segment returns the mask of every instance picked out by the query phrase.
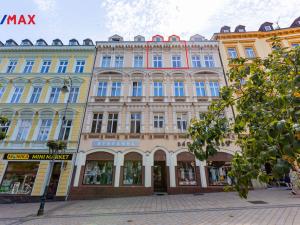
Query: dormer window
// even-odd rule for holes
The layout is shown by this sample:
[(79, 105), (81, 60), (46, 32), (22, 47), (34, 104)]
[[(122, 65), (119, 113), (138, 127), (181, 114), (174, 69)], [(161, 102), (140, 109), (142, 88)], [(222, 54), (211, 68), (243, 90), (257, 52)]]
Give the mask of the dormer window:
[(76, 39), (72, 39), (69, 41), (69, 45), (72, 46), (78, 46), (79, 44), (77, 40)]
[(231, 31), (227, 29), (224, 29), (223, 32), (225, 33), (229, 33)]
[(143, 36), (139, 35), (134, 37), (134, 41), (138, 42), (142, 42), (146, 40), (145, 39)]
[(57, 39), (55, 40), (53, 40), (53, 44), (51, 45), (57, 46), (61, 46), (64, 44), (60, 41), (62, 40)]
[(265, 31), (271, 31), (272, 30), (271, 26), (267, 25), (266, 27), (265, 25)]
[(93, 45), (93, 43), (91, 39), (85, 39), (83, 42), (84, 45), (91, 46)]
[(45, 46), (48, 44), (42, 39), (40, 39), (36, 41), (36, 45), (39, 46)]
[(245, 32), (245, 30), (243, 29), (239, 29), (238, 32)]
[(155, 40), (157, 42), (161, 42), (163, 40), (159, 37), (156, 37)]
[(14, 40), (10, 39), (11, 40), (7, 40), (5, 44), (7, 46), (17, 46), (17, 44)]
[(112, 41), (117, 42), (121, 41), (120, 40), (120, 38), (112, 38)]

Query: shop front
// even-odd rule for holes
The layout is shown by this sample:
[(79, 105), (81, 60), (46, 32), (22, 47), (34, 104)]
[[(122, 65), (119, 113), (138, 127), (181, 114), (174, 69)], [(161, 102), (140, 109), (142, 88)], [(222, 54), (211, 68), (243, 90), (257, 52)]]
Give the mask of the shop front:
[[(50, 170), (50, 160), (52, 159), (52, 155), (48, 154), (24, 153), (6, 153), (2, 155), (0, 162), (0, 202), (19, 202), (38, 201), (43, 192), (46, 184), (45, 182)], [(56, 157), (54, 163), (47, 194), (47, 199), (52, 199), (63, 200), (67, 194), (69, 182), (69, 178), (71, 175), (73, 154), (63, 154)]]
[(219, 152), (214, 155), (215, 156), (210, 156), (207, 161), (206, 172), (207, 178), (207, 182), (209, 187), (214, 187), (218, 188), (219, 187), (223, 189), (223, 187), (228, 185), (232, 185), (232, 181), (228, 174), (231, 168), (231, 165), (232, 155), (228, 153), (223, 152)]

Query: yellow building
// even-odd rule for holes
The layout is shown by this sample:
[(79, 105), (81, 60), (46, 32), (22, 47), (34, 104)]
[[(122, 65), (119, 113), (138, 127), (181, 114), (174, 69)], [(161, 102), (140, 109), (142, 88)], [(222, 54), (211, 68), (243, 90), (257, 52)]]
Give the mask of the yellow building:
[(263, 23), (260, 27), (258, 31), (246, 31), (245, 26), (239, 24), (232, 33), (229, 26), (223, 26), (220, 31), (220, 33), (215, 33), (211, 39), (219, 41), (219, 47), (220, 53), (224, 68), (226, 72), (230, 69), (229, 60), (232, 58), (242, 57), (245, 58), (253, 58), (258, 57), (265, 58), (271, 53), (272, 49), (272, 42), (271, 38), (275, 36), (279, 37), (281, 41), (283, 47), (294, 47), (300, 45), (300, 17), (296, 18), (290, 27), (284, 28), (274, 28), (272, 23), (268, 22)]
[(8, 118), (9, 122), (0, 128), (7, 133), (6, 139), (0, 143), (0, 202), (11, 199), (18, 200), (30, 200), (39, 199), (45, 187), (47, 174), (50, 170), (50, 164), (47, 144), (47, 140), (67, 140), (67, 148), (63, 159), (55, 160), (48, 191), (48, 198), (64, 199), (68, 192), (68, 188), (71, 180), (74, 162), (79, 143), (79, 139), (92, 72), (95, 52), (95, 47), (91, 39), (85, 39), (82, 45), (75, 39), (70, 40), (69, 45), (65, 45), (57, 38), (49, 45), (42, 39), (37, 40), (36, 45), (27, 39), (23, 40), (20, 45), (10, 39), (4, 44), (0, 43), (0, 114)]

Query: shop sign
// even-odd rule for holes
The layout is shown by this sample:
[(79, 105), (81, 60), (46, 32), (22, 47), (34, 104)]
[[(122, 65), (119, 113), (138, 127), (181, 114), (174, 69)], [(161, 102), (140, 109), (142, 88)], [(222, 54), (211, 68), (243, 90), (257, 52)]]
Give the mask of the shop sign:
[(54, 160), (72, 160), (72, 154), (59, 154), (55, 155), (49, 154), (44, 154), (26, 153), (6, 153), (3, 158), (5, 160), (52, 160), (54, 157)]
[(93, 147), (136, 147), (140, 145), (139, 140), (102, 140), (100, 141), (93, 141), (92, 144)]

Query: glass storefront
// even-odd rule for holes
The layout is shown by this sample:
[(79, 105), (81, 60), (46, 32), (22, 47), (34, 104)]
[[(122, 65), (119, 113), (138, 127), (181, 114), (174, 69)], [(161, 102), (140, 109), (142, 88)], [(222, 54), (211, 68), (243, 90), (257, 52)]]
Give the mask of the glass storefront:
[(22, 194), (27, 195), (31, 194), (36, 176), (39, 166), (39, 162), (8, 162), (8, 163), (0, 188), (0, 193), (9, 194)]
[(142, 161), (139, 161), (125, 160), (124, 163), (123, 183), (123, 184), (128, 185), (141, 185), (142, 183)]
[(113, 166), (113, 161), (98, 161), (92, 160), (94, 161), (87, 161), (86, 164), (84, 176), (83, 184), (110, 185), (114, 184), (113, 183), (113, 170), (114, 164)]
[(195, 173), (195, 162), (180, 162), (180, 160), (177, 164), (178, 176), (179, 182), (178, 180), (179, 185), (197, 185), (197, 183)]
[(229, 170), (230, 172), (231, 166), (230, 162), (218, 161), (211, 161), (209, 162), (208, 163), (208, 168), (207, 166), (209, 177), (209, 185), (214, 186), (219, 186), (230, 185), (232, 184), (232, 180), (231, 179), (228, 175)]

